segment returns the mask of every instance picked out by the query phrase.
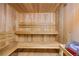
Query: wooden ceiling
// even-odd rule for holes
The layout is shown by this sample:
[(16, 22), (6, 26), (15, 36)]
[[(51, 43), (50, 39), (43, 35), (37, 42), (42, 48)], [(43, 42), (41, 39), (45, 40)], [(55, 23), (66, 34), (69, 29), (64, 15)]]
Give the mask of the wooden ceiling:
[(58, 3), (10, 3), (12, 4), (8, 4), (10, 5), (16, 9), (17, 11), (25, 13), (30, 13), (37, 12), (35, 13), (46, 12), (54, 12), (56, 9), (60, 4)]

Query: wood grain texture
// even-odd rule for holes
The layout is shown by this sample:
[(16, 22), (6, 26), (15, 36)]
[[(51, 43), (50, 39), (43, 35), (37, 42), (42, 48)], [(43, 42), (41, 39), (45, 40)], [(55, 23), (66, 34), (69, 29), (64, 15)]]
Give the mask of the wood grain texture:
[(25, 13), (43, 13), (46, 12), (44, 13), (49, 12), (54, 12), (56, 9), (56, 7), (57, 9), (60, 4), (52, 3), (10, 3), (12, 4), (8, 4), (10, 5), (20, 12)]
[[(16, 13), (17, 11), (11, 7), (7, 4), (0, 4), (0, 55), (8, 55), (15, 50), (16, 46), (14, 46), (14, 43), (16, 45), (16, 40), (14, 32), (16, 28), (15, 27)], [(13, 49), (12, 50), (12, 48), (13, 48)], [(11, 50), (10, 51), (10, 49), (11, 49)]]
[(59, 50), (56, 50), (52, 49), (54, 50), (50, 49), (17, 49), (16, 51), (11, 54), (11, 56), (15, 56), (13, 55), (18, 56), (58, 56), (59, 54), (58, 55)]
[(54, 35), (50, 35), (53, 34), (58, 34), (58, 33), (55, 27), (56, 27), (55, 24), (56, 26), (55, 21), (55, 13), (25, 13), (18, 15), (20, 16), (19, 20), (16, 20), (17, 23), (16, 24), (17, 28), (16, 33), (18, 35), (18, 39), (20, 39), (17, 41), (22, 42), (23, 41), (24, 42), (28, 42), (26, 43), (31, 42), (29, 43), (38, 42), (36, 43), (40, 42), (39, 43), (43, 42), (44, 44), (44, 42), (51, 43), (56, 40), (56, 36)]
[(41, 43), (39, 44), (44, 43), (51, 43), (52, 45), (52, 42), (56, 40), (56, 37), (51, 35), (31, 35), (27, 34), (29, 35), (18, 35), (18, 41), (20, 42), (33, 43)]
[(72, 40), (79, 42), (79, 15), (78, 17), (79, 13), (79, 4), (75, 4), (75, 2), (72, 6), (73, 11), (71, 12), (73, 12), (72, 17), (73, 15), (72, 24), (73, 25), (71, 34), (73, 34), (71, 36)]
[(25, 14), (20, 15), (20, 20), (15, 20), (18, 22), (20, 22), (15, 25), (18, 27), (16, 31), (16, 34), (22, 34), (20, 33), (24, 34), (22, 33), (29, 34), (39, 34), (37, 33), (41, 34), (45, 34), (43, 33), (48, 34), (57, 34), (56, 26), (55, 21), (55, 13), (27, 13), (29, 14), (23, 13)]
[(0, 56), (8, 56), (9, 55), (17, 49), (17, 43), (15, 42), (11, 42), (11, 44), (10, 44), (4, 48), (0, 50)]
[[(17, 44), (16, 46), (15, 38), (16, 38), (16, 40), (20, 43), (19, 47), (25, 47), (27, 48), (26, 44), (31, 46), (32, 49), (32, 47), (36, 47), (41, 48), (39, 47), (48, 48), (53, 48), (57, 49), (55, 48), (59, 49), (59, 43), (55, 43), (57, 42), (56, 37), (56, 35), (51, 35), (51, 33), (58, 34), (56, 27), (56, 25), (55, 16), (56, 16), (54, 12), (51, 13), (51, 10), (53, 10), (49, 8), (53, 6), (50, 4), (46, 5), (48, 4), (39, 4), (40, 8), (41, 9), (38, 9), (38, 4), (34, 4), (34, 6), (32, 7), (33, 6), (29, 4), (28, 6), (30, 6), (30, 8), (26, 7), (28, 11), (28, 12), (32, 12), (32, 11), (33, 10), (34, 13), (19, 13), (11, 6), (7, 4), (1, 4), (0, 7), (1, 9), (0, 13), (1, 13), (0, 17), (1, 15), (1, 20), (0, 31), (3, 32), (12, 32), (14, 35), (15, 31), (20, 31), (28, 33), (29, 34), (24, 35), (26, 34), (16, 35), (17, 36), (13, 39), (13, 43), (11, 39), (11, 41), (8, 46), (5, 46), (7, 47), (2, 49), (4, 50), (0, 50), (3, 55), (7, 55), (8, 53), (8, 55), (13, 52), (16, 48)], [(18, 6), (20, 6), (21, 9), (19, 10), (23, 9), (24, 10), (26, 10), (22, 7), (26, 5), (21, 6), (23, 5), (18, 4)], [(44, 11), (47, 13), (37, 13), (39, 11), (40, 12), (44, 12)], [(7, 39), (10, 39), (10, 37), (9, 35)], [(41, 8), (45, 7), (44, 9)], [(47, 5), (49, 7), (46, 7)], [(16, 8), (20, 8), (18, 7), (16, 7)], [(22, 11), (25, 12), (27, 11)], [(33, 9), (32, 8), (33, 8), (35, 8)], [(11, 49), (12, 48), (14, 49)]]
[[(11, 53), (17, 49), (17, 43), (15, 39), (16, 39), (15, 36), (15, 34), (14, 33), (2, 32), (0, 34), (0, 55), (3, 56), (7, 55), (7, 56)], [(16, 46), (15, 47), (15, 45), (16, 45)]]
[(16, 16), (16, 10), (15, 10), (7, 4), (6, 7), (6, 32), (10, 32), (8, 31), (14, 32), (15, 30), (15, 22), (17, 14)]
[(53, 41), (53, 43), (43, 43), (45, 42), (41, 43), (32, 43), (34, 42), (30, 43), (24, 43), (26, 42), (22, 43), (22, 42), (18, 44), (18, 48), (23, 48), (27, 49), (25, 48), (33, 49), (31, 48), (36, 49), (59, 49), (60, 42), (59, 44), (57, 41)]
[(63, 38), (65, 37), (63, 37), (64, 29), (64, 5), (63, 4), (61, 5), (60, 6), (56, 11), (56, 29), (58, 29), (59, 35), (58, 36), (58, 40), (56, 40), (62, 43), (64, 43), (65, 42)]
[(72, 38), (73, 24), (74, 22), (73, 21), (75, 13), (74, 12), (74, 8), (76, 7), (73, 7), (73, 4), (68, 4), (64, 5), (61, 5), (57, 12), (58, 12), (58, 27), (59, 31), (58, 29), (59, 35), (59, 41), (63, 43), (65, 43), (70, 42)]
[(11, 32), (15, 31), (15, 25), (16, 15), (17, 17), (16, 12), (18, 12), (7, 4), (0, 4), (0, 32)]
[(6, 27), (5, 28), (6, 23), (5, 20), (6, 22), (5, 17), (5, 4), (0, 4), (0, 32), (5, 32), (6, 31), (5, 29)]

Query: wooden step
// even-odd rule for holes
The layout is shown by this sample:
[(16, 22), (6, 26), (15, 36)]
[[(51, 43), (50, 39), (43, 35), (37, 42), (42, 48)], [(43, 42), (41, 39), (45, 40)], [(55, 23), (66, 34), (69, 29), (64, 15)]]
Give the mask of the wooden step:
[(15, 34), (14, 34), (11, 32), (0, 32), (0, 49), (4, 48), (9, 45), (9, 42), (13, 41), (15, 38)]
[(8, 43), (4, 41), (0, 41), (0, 49), (2, 49), (6, 47), (7, 45), (8, 47)]
[(0, 50), (0, 56), (8, 56), (9, 55), (17, 49), (17, 42), (11, 42), (9, 45), (4, 48)]
[(59, 33), (56, 31), (51, 31), (53, 32), (49, 31), (48, 32), (40, 31), (42, 32), (38, 31), (40, 32), (36, 31), (38, 32), (34, 31), (30, 32), (31, 31), (17, 31), (14, 33), (18, 35), (23, 34), (35, 34), (33, 35), (38, 34), (46, 34), (44, 35), (49, 34), (57, 35)]
[(12, 37), (8, 37), (0, 39), (0, 49), (4, 48), (10, 44), (10, 42), (14, 40), (16, 38)]
[(22, 42), (24, 43), (19, 43), (18, 46), (18, 48), (30, 48), (43, 49), (59, 49), (60, 47), (58, 46), (61, 44), (55, 41), (54, 42), (49, 44), (45, 43), (40, 43), (42, 44), (36, 43), (26, 43)]

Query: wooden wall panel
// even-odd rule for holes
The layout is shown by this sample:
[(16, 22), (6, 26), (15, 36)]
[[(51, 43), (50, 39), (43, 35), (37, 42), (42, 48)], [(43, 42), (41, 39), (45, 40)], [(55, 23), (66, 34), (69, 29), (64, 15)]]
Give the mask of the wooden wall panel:
[[(43, 32), (52, 33), (56, 31), (55, 24), (55, 13), (26, 13), (28, 14), (24, 13), (26, 14), (20, 14), (20, 18), (19, 21), (18, 20), (16, 21), (19, 22), (18, 24), (17, 26), (19, 27), (17, 29), (16, 31), (24, 31), (28, 33), (35, 32), (35, 33), (38, 32), (38, 33)], [(25, 24), (27, 27), (28, 28), (23, 27), (22, 29), (21, 26), (19, 26), (18, 25), (21, 23), (21, 24)]]
[(7, 4), (0, 4), (0, 32), (14, 32), (16, 28), (15, 25), (16, 15), (17, 17), (16, 13), (17, 11)]
[(5, 27), (6, 29), (5, 24), (6, 26), (5, 14), (5, 4), (0, 4), (0, 32), (5, 32)]
[[(39, 30), (42, 34), (43, 31), (47, 31), (45, 32), (49, 31), (47, 32), (51, 31), (52, 34), (53, 32), (52, 31), (56, 30), (55, 27), (56, 23), (55, 25), (55, 13), (23, 13), (25, 14), (20, 14), (19, 17), (21, 18), (17, 18), (19, 19), (15, 21), (18, 22), (18, 23), (16, 23), (17, 28), (18, 27), (16, 30), (16, 31), (20, 30), (30, 32), (32, 31), (33, 33), (33, 30), (39, 32)], [(20, 42), (33, 43), (52, 43), (55, 39), (56, 41), (56, 37), (52, 35), (47, 34), (49, 35), (43, 35), (45, 34), (41, 35), (41, 34), (39, 36), (39, 33), (36, 35), (37, 34), (32, 35), (34, 34), (31, 35), (31, 34), (26, 35), (28, 34), (24, 35), (18, 35), (18, 41)], [(32, 28), (34, 26), (36, 26), (35, 29), (29, 28), (23, 28), (19, 28), (19, 24), (20, 23), (22, 22), (24, 23), (29, 27), (31, 24)]]
[(6, 32), (15, 33), (16, 27), (16, 19), (20, 17), (18, 17), (18, 12), (13, 8), (7, 4), (0, 4), (0, 32), (4, 32), (5, 33)]
[(73, 8), (73, 17), (72, 15), (73, 19), (73, 22), (72, 20), (73, 24), (73, 26), (72, 24), (73, 28), (73, 29), (71, 33), (72, 34), (71, 39), (75, 41), (79, 42), (79, 4), (74, 3), (72, 6)]
[(64, 23), (63, 25), (64, 19), (64, 5), (63, 4), (59, 6), (61, 7), (57, 9), (56, 14), (56, 25), (57, 23), (56, 28), (57, 28), (59, 33), (58, 38), (57, 40), (62, 43), (64, 43), (65, 42), (63, 38), (63, 34), (64, 30), (63, 32), (64, 28)]
[(24, 17), (21, 17), (21, 14), (17, 12), (16, 13), (17, 17), (16, 15), (16, 22), (15, 20), (16, 27), (15, 25), (16, 29), (16, 30), (20, 30), (18, 29), (19, 25), (18, 27), (19, 23), (19, 20)]
[(8, 5), (6, 5), (6, 32), (10, 32), (8, 31), (13, 32), (15, 30), (14, 28), (15, 22), (16, 17), (15, 19), (16, 16), (15, 13), (16, 13), (13, 8), (12, 8)]
[(51, 35), (19, 35), (18, 40), (19, 38), (18, 42), (23, 43), (34, 43), (39, 44), (43, 43), (52, 44), (53, 42), (54, 40), (55, 42), (56, 37)]
[(64, 39), (63, 37), (64, 40), (63, 41), (68, 42), (72, 39), (71, 35), (72, 37), (73, 24), (74, 13), (72, 12), (74, 12), (73, 5), (74, 4), (67, 4), (64, 8), (64, 18), (63, 25), (64, 23), (63, 29), (64, 27), (63, 31), (64, 29), (63, 35)]
[(55, 25), (54, 13), (28, 13), (24, 14), (25, 16), (25, 21), (28, 26), (29, 23), (29, 26), (31, 22), (32, 25)]
[(58, 10), (58, 16), (59, 14), (58, 18), (58, 22), (59, 26), (58, 24), (59, 32), (59, 38), (60, 42), (65, 43), (72, 41), (72, 40), (79, 41), (79, 36), (78, 38), (79, 30), (79, 16), (78, 18), (79, 12), (79, 4), (68, 4), (64, 6), (59, 7), (61, 8), (59, 9)]
[(57, 7), (57, 10), (55, 12), (55, 20), (56, 28), (58, 32), (57, 39), (58, 42), (61, 42), (59, 38), (60, 37), (59, 34), (60, 34), (59, 31), (59, 11)]

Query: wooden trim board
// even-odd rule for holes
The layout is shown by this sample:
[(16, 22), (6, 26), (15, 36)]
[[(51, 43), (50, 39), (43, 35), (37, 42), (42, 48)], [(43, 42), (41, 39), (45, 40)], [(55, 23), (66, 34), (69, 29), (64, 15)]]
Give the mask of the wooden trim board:
[(63, 56), (63, 52), (66, 56), (74, 56), (72, 54), (65, 49), (65, 45), (60, 45), (60, 48), (62, 52), (61, 56)]
[(22, 31), (16, 31), (15, 35), (16, 33), (17, 35), (24, 34), (50, 34), (57, 35), (59, 33), (57, 31), (53, 32), (33, 32), (35, 33), (31, 32), (33, 33), (29, 33)]

